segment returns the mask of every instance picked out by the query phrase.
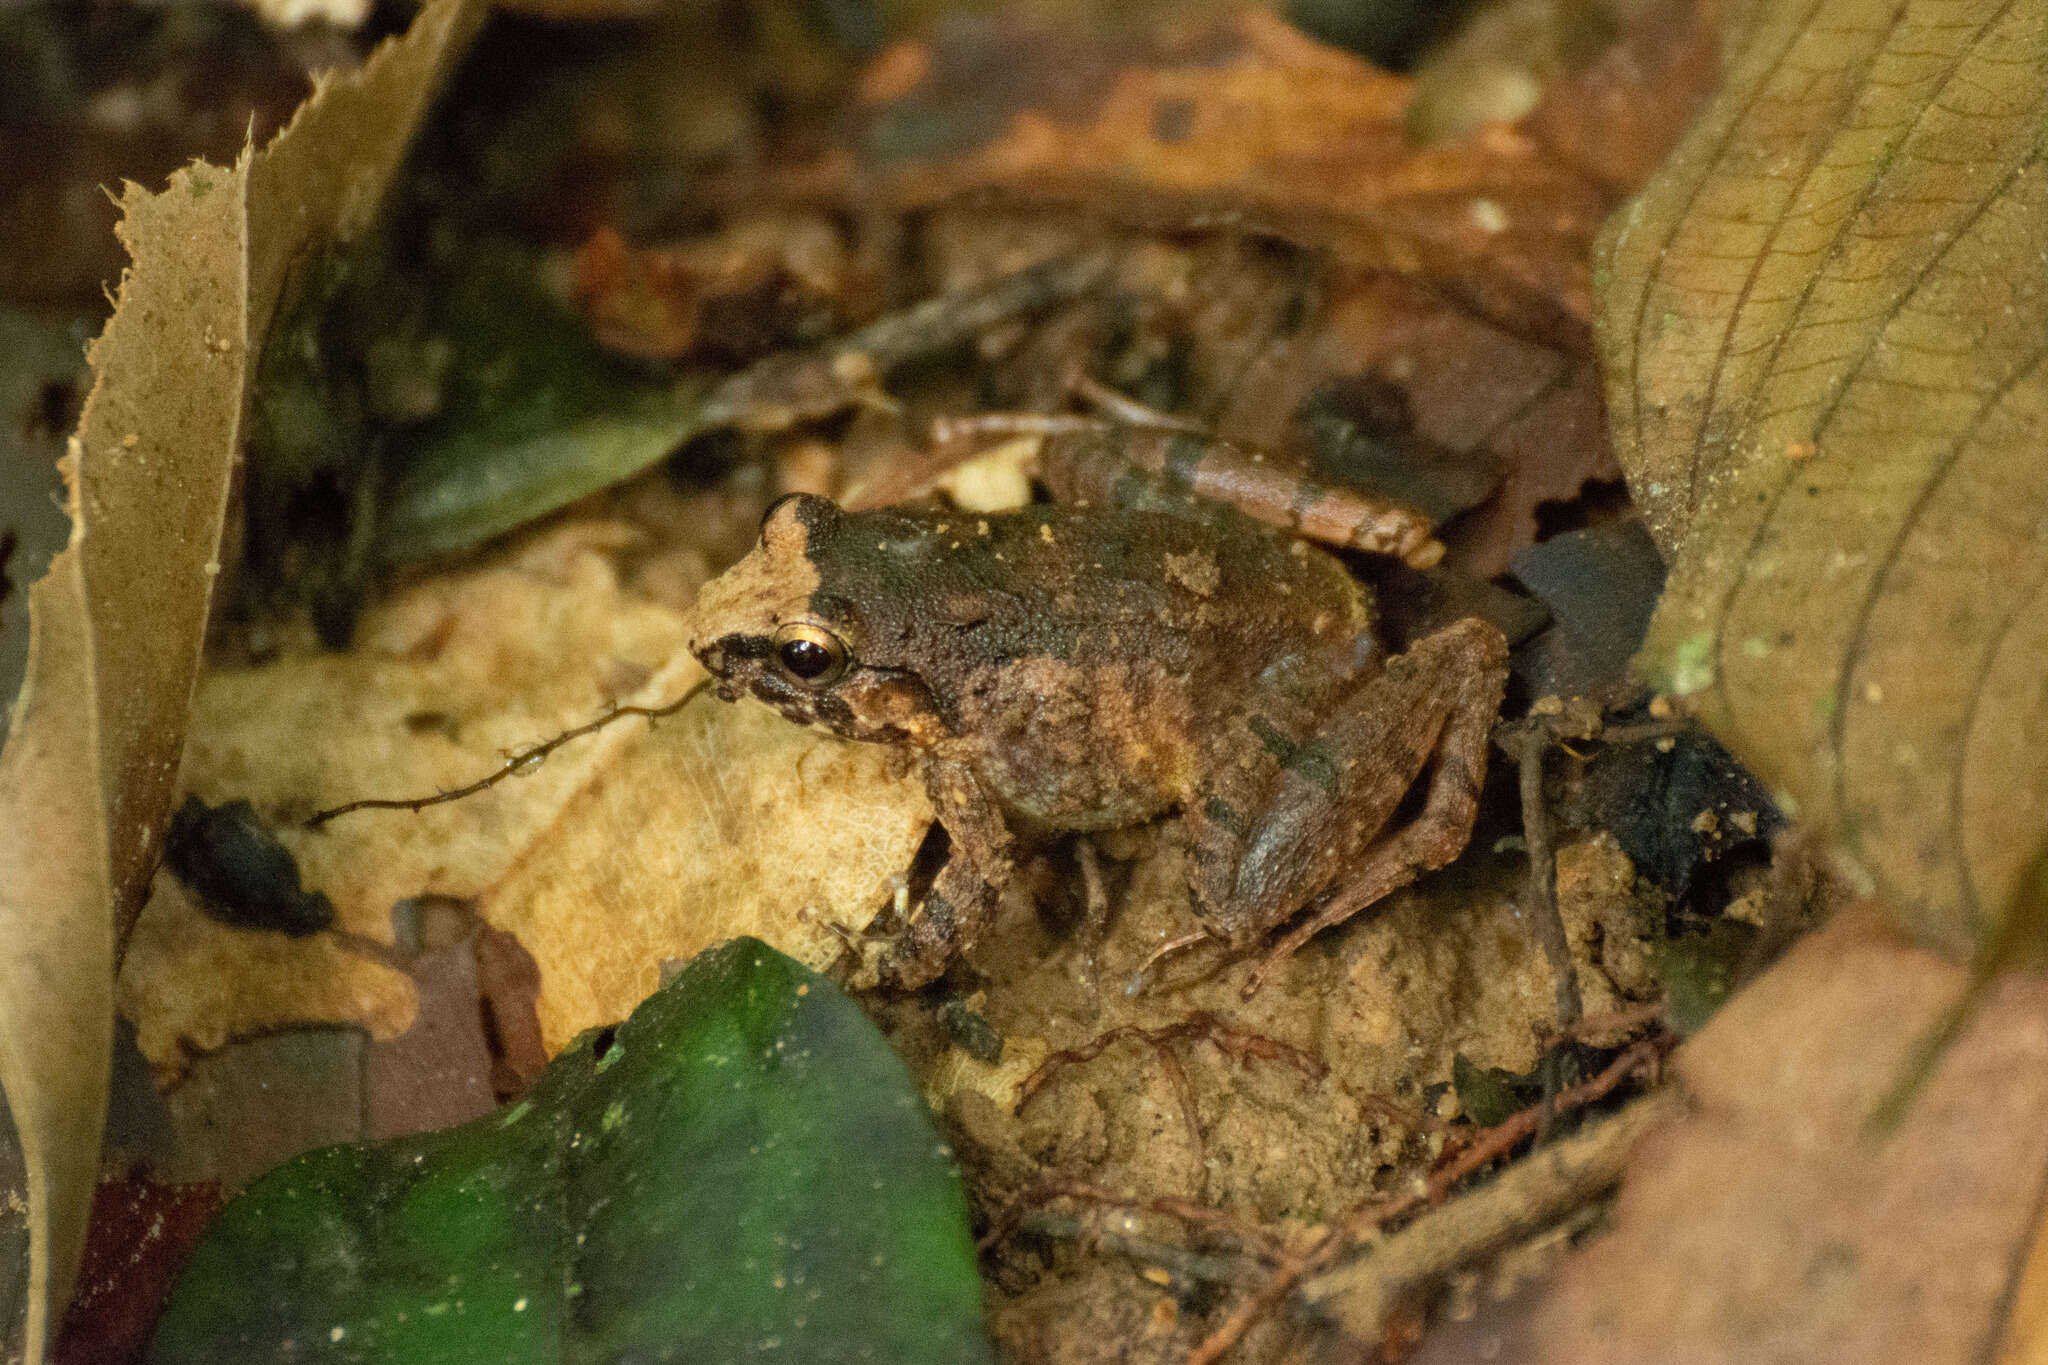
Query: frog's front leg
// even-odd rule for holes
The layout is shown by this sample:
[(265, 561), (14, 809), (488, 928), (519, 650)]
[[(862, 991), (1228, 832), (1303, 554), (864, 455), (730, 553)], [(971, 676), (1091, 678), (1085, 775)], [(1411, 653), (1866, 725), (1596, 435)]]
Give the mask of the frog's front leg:
[(938, 977), (960, 947), (975, 942), (993, 918), (1003, 889), (1015, 875), (1014, 842), (998, 802), (970, 765), (961, 759), (927, 758), (923, 775), (935, 816), (947, 832), (949, 847), (946, 861), (883, 965), (886, 977), (905, 988), (914, 989)]
[[(1212, 928), (1240, 945), (1272, 930), (1314, 900), (1313, 913), (1274, 945), (1269, 963), (1290, 953), (1305, 939), (1456, 857), (1468, 840), (1486, 767), (1487, 741), (1506, 683), (1506, 642), (1492, 625), (1468, 618), (1427, 637), (1362, 684), (1342, 694), (1311, 733), (1296, 740), (1253, 714), (1244, 725), (1272, 762), (1214, 764), (1215, 779), (1188, 806), (1195, 906)], [(1422, 810), (1409, 824), (1389, 832), (1386, 824), (1425, 769), (1430, 773)], [(1263, 968), (1246, 983), (1247, 995), (1257, 987)]]

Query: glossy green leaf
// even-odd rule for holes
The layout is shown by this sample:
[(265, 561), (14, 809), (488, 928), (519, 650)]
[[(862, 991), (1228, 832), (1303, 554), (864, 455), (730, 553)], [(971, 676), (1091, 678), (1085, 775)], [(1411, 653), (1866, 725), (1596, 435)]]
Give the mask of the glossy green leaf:
[(981, 1325), (980, 1288), (959, 1181), (905, 1070), (859, 1009), (832, 984), (755, 940), (739, 939), (705, 953), (616, 1030), (587, 1035), (554, 1062), (526, 1102), (454, 1130), (370, 1147), (331, 1148), (293, 1159), (232, 1202), (177, 1284), (153, 1346), (152, 1361), (517, 1362), (785, 1360), (972, 1363), (991, 1359)]
[(447, 391), (432, 421), (392, 436), (393, 475), (378, 526), (378, 554), (387, 561), (464, 549), (641, 472), (671, 453), (699, 427), (700, 391), (696, 381), (660, 379), (599, 349), (585, 326), (539, 289), (533, 263), (511, 245), (483, 243), (433, 302), (431, 334), (449, 346)]

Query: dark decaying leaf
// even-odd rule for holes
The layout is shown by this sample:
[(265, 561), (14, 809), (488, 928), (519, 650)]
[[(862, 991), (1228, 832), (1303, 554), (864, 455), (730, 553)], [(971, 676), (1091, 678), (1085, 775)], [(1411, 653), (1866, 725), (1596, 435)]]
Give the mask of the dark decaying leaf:
[(54, 1356), (53, 1365), (129, 1365), (142, 1359), (153, 1328), (176, 1273), (222, 1205), (221, 1191), (210, 1184), (170, 1185), (135, 1176), (102, 1179), (96, 1191), (91, 1229), (79, 1280)]
[(1617, 702), (1640, 688), (1629, 676), (1629, 663), (1640, 646), (1663, 583), (1663, 563), (1639, 517), (1556, 535), (1515, 555), (1508, 566), (1516, 579), (1550, 610), (1556, 627), (1518, 652), (1513, 663), (1534, 696), (1593, 696)]
[(333, 903), (321, 892), (304, 890), (295, 860), (262, 823), (247, 800), (237, 800), (210, 807), (196, 795), (189, 795), (174, 814), (165, 839), (165, 861), (194, 894), (201, 907), (226, 922), (248, 929), (269, 929), (297, 937), (315, 933), (333, 925)]
[(753, 940), (736, 940), (702, 955), (617, 1029), (592, 1033), (554, 1062), (527, 1101), (452, 1131), (373, 1147), (338, 1147), (298, 1158), (251, 1187), (227, 1209), (178, 1282), (153, 1347), (153, 1361), (486, 1359), (505, 1362), (646, 1359), (965, 1362), (990, 1359), (981, 1326), (981, 1289), (958, 1180), (904, 1068), (856, 1006), (832, 984)]

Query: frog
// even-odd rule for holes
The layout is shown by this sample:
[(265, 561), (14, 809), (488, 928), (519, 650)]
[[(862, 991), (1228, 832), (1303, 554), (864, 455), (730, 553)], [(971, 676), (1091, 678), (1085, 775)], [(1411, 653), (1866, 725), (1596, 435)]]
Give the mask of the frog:
[[(1506, 640), (1477, 617), (1449, 623), (1391, 657), (1381, 644), (1374, 595), (1336, 556), (1299, 535), (1157, 476), (1208, 459), (1181, 434), (1093, 431), (1078, 453), (1116, 460), (1125, 470), (1080, 496), (979, 513), (931, 500), (851, 511), (816, 493), (789, 493), (766, 509), (754, 549), (700, 592), (688, 638), (720, 699), (756, 698), (793, 722), (899, 751), (921, 777), (945, 840), (945, 859), (880, 962), (880, 979), (906, 989), (928, 984), (987, 930), (1026, 852), (1052, 838), (1123, 829), (1177, 815), (1184, 833), (1193, 937), (1219, 940), (1240, 955), (1269, 947), (1243, 991), (1309, 938), (1453, 859), (1470, 838), (1506, 677)], [(1149, 461), (1127, 447), (1154, 443)]]

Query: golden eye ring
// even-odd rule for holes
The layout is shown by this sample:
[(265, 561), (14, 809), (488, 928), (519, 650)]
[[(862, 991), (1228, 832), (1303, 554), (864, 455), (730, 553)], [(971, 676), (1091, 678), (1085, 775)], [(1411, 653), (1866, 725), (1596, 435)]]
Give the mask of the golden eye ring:
[(790, 622), (780, 627), (772, 638), (776, 661), (785, 675), (799, 686), (817, 690), (827, 687), (843, 677), (851, 660), (844, 641), (832, 632), (811, 622)]

